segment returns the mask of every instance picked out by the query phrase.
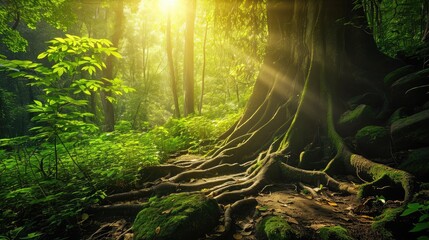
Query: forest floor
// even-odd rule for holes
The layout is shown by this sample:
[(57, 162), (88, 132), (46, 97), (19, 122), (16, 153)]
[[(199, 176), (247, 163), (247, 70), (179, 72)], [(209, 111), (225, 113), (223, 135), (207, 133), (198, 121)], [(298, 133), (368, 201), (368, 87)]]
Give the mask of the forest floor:
[[(272, 215), (284, 218), (293, 228), (305, 233), (312, 239), (318, 239), (316, 232), (321, 228), (327, 226), (341, 226), (347, 229), (349, 233), (354, 239), (363, 240), (381, 239), (381, 235), (371, 229), (371, 225), (374, 221), (374, 217), (381, 214), (382, 210), (388, 207), (399, 207), (402, 202), (381, 199), (374, 197), (358, 200), (356, 196), (334, 192), (323, 187), (305, 186), (299, 183), (268, 185), (255, 196), (248, 196), (256, 199), (257, 205), (240, 209), (233, 217), (233, 225), (227, 235), (222, 233), (226, 230), (223, 228), (224, 216), (220, 217), (218, 226), (201, 239), (209, 240), (216, 239), (238, 239), (249, 240), (258, 239), (256, 235), (256, 225), (263, 217)], [(134, 219), (130, 218), (126, 219), (112, 216), (104, 217), (91, 216), (82, 226), (86, 239), (112, 239), (121, 240), (133, 239), (132, 225)], [(147, 198), (130, 202), (121, 202), (116, 204), (138, 204), (147, 201)], [(186, 155), (177, 158), (181, 160), (195, 158), (195, 156)], [(199, 179), (191, 181), (204, 181), (204, 179)], [(220, 205), (225, 210), (227, 206)], [(175, 161), (170, 159), (170, 163)]]

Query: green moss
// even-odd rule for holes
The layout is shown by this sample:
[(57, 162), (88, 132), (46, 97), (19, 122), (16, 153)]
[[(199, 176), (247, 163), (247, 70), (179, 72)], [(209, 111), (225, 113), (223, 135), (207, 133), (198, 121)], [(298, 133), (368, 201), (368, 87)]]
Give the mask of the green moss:
[(346, 229), (340, 226), (332, 226), (328, 227), (324, 227), (320, 229), (319, 230), (319, 236), (320, 236), (322, 240), (353, 240), (353, 238), (351, 237)]
[(397, 221), (398, 216), (404, 211), (404, 210), (403, 206), (398, 208), (389, 208), (384, 211), (381, 215), (377, 216), (371, 226), (373, 230), (379, 232), (383, 237), (383, 239), (393, 239), (393, 235), (390, 230), (389, 227), (393, 222)]
[(291, 240), (298, 239), (297, 234), (287, 222), (286, 220), (278, 216), (268, 216), (270, 217), (266, 217), (259, 222), (257, 226), (257, 232), (260, 237), (261, 238), (271, 240)]
[(338, 122), (339, 127), (341, 131), (342, 132), (348, 135), (350, 134), (354, 134), (361, 126), (363, 126), (371, 124), (374, 120), (376, 116), (376, 114), (375, 110), (371, 107), (367, 105), (362, 104), (351, 110), (347, 111), (341, 115), (341, 116)]
[(220, 213), (218, 206), (215, 200), (206, 198), (204, 195), (198, 194), (180, 193), (182, 194), (173, 194), (163, 198), (154, 197), (149, 200), (148, 207), (144, 208), (137, 216), (133, 225), (134, 233), (134, 239), (196, 239), (217, 225), (218, 220)]
[(371, 107), (367, 105), (361, 104), (362, 105), (358, 105), (355, 109), (345, 112), (341, 117), (339, 121), (340, 124), (354, 122), (363, 117), (364, 116), (372, 116), (373, 114), (372, 108)]

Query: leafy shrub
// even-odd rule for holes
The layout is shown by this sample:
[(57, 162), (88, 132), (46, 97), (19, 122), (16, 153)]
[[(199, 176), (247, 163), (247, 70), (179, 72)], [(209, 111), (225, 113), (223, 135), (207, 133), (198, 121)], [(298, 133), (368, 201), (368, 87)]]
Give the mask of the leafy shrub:
[(423, 235), (417, 238), (419, 240), (429, 240), (429, 236), (428, 238), (429, 232), (429, 202), (425, 202), (424, 204), (418, 203), (409, 203), (406, 208), (400, 216), (408, 216), (414, 214), (418, 214), (419, 218), (418, 217), (418, 222), (414, 224), (414, 227), (409, 232), (420, 233)]

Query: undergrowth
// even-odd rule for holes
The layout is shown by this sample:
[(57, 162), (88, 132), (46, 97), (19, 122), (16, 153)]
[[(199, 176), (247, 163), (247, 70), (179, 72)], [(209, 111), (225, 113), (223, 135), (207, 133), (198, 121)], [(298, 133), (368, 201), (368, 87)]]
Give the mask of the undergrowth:
[(240, 114), (235, 114), (220, 120), (212, 120), (202, 116), (180, 119), (172, 119), (163, 126), (156, 126), (145, 132), (132, 131), (130, 122), (121, 121), (117, 124), (114, 132), (82, 136), (60, 134), (58, 143), (38, 140), (28, 136), (10, 139), (0, 139), (0, 207), (0, 239), (75, 239), (79, 237), (80, 226), (91, 217), (82, 211), (90, 205), (98, 202), (108, 194), (116, 192), (130, 190), (134, 188), (138, 170), (144, 166), (160, 164), (172, 154), (188, 148), (189, 152), (203, 154), (205, 149), (199, 147), (201, 142), (211, 142), (231, 124)]

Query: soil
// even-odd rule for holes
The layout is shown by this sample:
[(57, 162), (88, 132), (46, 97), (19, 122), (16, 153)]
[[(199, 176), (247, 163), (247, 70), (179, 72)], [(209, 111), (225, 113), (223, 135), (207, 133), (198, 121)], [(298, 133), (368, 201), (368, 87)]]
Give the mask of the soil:
[[(219, 226), (200, 240), (225, 239), (238, 239), (249, 240), (258, 239), (256, 235), (256, 225), (264, 216), (275, 215), (283, 217), (293, 228), (298, 230), (309, 239), (318, 239), (317, 232), (321, 227), (339, 225), (347, 229), (351, 236), (357, 240), (382, 239), (379, 234), (371, 229), (371, 225), (374, 221), (374, 217), (378, 215), (387, 207), (399, 207), (402, 202), (371, 197), (359, 201), (355, 195), (340, 194), (333, 192), (322, 186), (305, 186), (300, 184), (268, 185), (255, 196), (245, 196), (252, 198), (256, 198), (257, 206), (247, 206), (235, 212), (232, 217), (233, 221), (230, 231), (225, 232), (224, 223), (224, 217), (219, 218)], [(133, 218), (117, 218), (113, 216), (105, 217), (90, 216), (82, 225), (83, 231), (86, 233), (84, 239), (111, 239), (124, 240), (133, 238), (132, 226)], [(138, 204), (146, 201), (146, 198), (131, 202), (121, 202), (115, 204)], [(184, 156), (175, 160), (182, 160), (193, 158), (192, 156)], [(205, 181), (205, 179), (191, 179), (191, 181)], [(230, 205), (221, 206), (224, 210)]]

